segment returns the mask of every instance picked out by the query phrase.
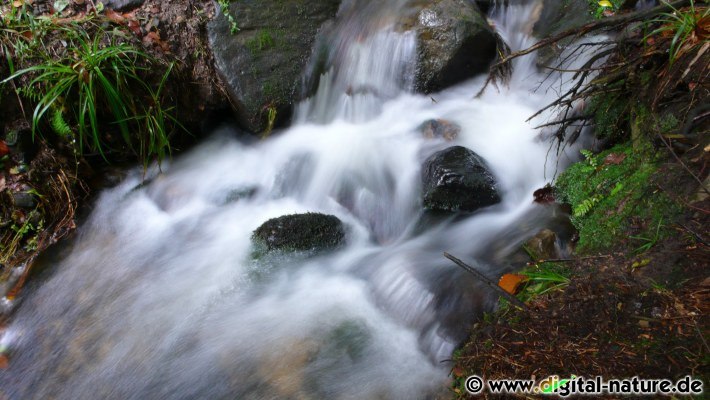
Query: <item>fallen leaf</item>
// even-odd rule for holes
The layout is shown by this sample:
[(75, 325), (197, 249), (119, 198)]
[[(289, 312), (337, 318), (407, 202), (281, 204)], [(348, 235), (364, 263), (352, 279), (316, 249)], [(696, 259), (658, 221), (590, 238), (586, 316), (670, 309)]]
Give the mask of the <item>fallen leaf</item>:
[[(639, 320), (638, 323), (640, 327), (644, 329), (647, 329), (651, 326), (650, 325), (649, 321), (645, 320)], [(640, 335), (643, 336), (645, 335)]]
[(15, 0), (12, 4), (14, 8), (18, 8), (22, 7), (22, 6), (24, 2), (21, 0)]
[(502, 289), (511, 294), (516, 294), (521, 284), (526, 280), (526, 276), (518, 274), (504, 274), (499, 280), (498, 284)]
[(5, 141), (4, 140), (0, 140), (0, 157), (2, 157), (8, 154), (9, 154), (10, 150)]
[(106, 17), (111, 21), (117, 24), (121, 25), (125, 24), (126, 20), (126, 18), (119, 13), (111, 9), (107, 9), (105, 13)]
[(9, 366), (9, 362), (8, 358), (4, 355), (0, 354), (0, 369), (7, 369)]
[(134, 20), (129, 20), (128, 23), (128, 27), (136, 36), (141, 37), (142, 37), (142, 33), (140, 24), (138, 21)]
[(618, 165), (622, 163), (625, 159), (626, 158), (626, 154), (622, 153), (610, 153), (604, 160), (604, 165)]
[(143, 39), (143, 41), (147, 43), (151, 43), (160, 47), (163, 52), (170, 52), (170, 46), (160, 38), (160, 36), (157, 32), (153, 31), (150, 31)]
[(463, 368), (457, 365), (452, 370), (452, 375), (457, 378), (461, 377), (465, 375), (465, 372)]

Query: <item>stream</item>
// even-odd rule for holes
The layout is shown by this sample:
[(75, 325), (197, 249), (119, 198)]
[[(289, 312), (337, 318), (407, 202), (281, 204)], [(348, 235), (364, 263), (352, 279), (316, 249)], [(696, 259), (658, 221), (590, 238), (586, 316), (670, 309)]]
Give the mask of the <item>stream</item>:
[[(411, 76), (417, 45), (414, 34), (396, 30), (393, 16), (409, 6), (406, 0), (391, 0), (347, 11), (327, 36), (329, 69), (321, 76), (317, 91), (297, 108), (292, 126), (256, 143), (242, 144), (233, 126), (223, 125), (198, 147), (149, 172), (145, 185), (140, 167), (132, 170), (121, 184), (102, 193), (68, 249), (51, 266), (52, 273), (27, 288), (0, 343), (9, 349), (11, 368), (0, 371), (0, 398), (18, 399), (310, 399), (413, 399), (446, 396), (451, 354), (466, 338), (467, 329), (483, 312), (492, 310), (498, 300), (494, 292), (443, 257), (445, 251), (474, 264), (493, 279), (513, 269), (508, 258), (530, 237), (559, 217), (554, 208), (533, 203), (533, 195), (575, 158), (572, 146), (561, 153), (534, 127), (555, 117), (549, 113), (525, 122), (567, 83), (559, 76), (537, 71), (535, 54), (517, 59), (510, 85), (490, 88), (479, 98), (474, 98), (486, 80), (483, 75), (433, 95), (414, 94)], [(425, 214), (421, 204), (421, 167), (427, 156), (452, 145), (467, 146), (486, 160), (497, 180), (502, 202), (471, 214), (448, 218)], [(251, 232), (272, 217), (316, 211), (337, 216), (347, 227), (347, 244), (334, 252), (315, 257), (252, 258)], [(489, 17), (513, 51), (535, 43), (531, 35), (535, 3), (492, 8)], [(454, 142), (425, 138), (418, 127), (430, 119), (444, 119), (462, 127)]]

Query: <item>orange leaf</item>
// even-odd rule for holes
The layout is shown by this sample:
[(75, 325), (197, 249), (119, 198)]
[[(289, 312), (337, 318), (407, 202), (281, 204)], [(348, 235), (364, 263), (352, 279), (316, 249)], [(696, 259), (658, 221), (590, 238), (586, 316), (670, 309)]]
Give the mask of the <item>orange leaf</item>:
[(504, 274), (500, 279), (498, 285), (504, 290), (509, 293), (514, 295), (518, 290), (521, 284), (526, 280), (526, 276), (518, 274)]
[(105, 12), (106, 17), (111, 21), (117, 24), (121, 25), (125, 24), (126, 19), (124, 16), (117, 12), (111, 9), (106, 9)]
[(0, 369), (7, 369), (9, 366), (9, 362), (8, 358), (4, 355), (0, 354)]

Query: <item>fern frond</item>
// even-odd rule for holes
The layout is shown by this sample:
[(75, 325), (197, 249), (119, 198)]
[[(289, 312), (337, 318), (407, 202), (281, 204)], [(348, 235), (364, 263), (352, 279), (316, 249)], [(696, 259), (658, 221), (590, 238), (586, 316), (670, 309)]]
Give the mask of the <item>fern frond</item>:
[(575, 206), (573, 211), (574, 217), (582, 217), (589, 213), (595, 205), (599, 202), (599, 198), (595, 196), (596, 197), (588, 198), (586, 199), (579, 204)]
[(73, 132), (71, 128), (64, 118), (61, 109), (55, 109), (52, 115), (51, 119), (50, 124), (55, 133), (64, 138), (69, 139), (73, 138)]

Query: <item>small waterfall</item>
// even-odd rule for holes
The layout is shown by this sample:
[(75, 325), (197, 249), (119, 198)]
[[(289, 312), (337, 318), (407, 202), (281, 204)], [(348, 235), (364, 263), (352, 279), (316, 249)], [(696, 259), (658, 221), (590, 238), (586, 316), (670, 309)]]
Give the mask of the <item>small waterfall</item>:
[[(278, 398), (397, 399), (432, 398), (445, 388), (451, 351), (465, 338), (470, 322), (497, 301), (483, 285), (442, 257), (443, 250), (478, 263), (491, 277), (507, 271), (504, 255), (551, 220), (549, 209), (532, 204), (532, 193), (547, 182), (551, 174), (546, 169), (550, 146), (526, 119), (555, 95), (543, 89), (533, 92), (546, 78), (534, 68), (534, 54), (518, 60), (510, 88), (490, 89), (479, 99), (473, 98), (485, 81), (484, 75), (435, 95), (437, 101), (411, 92), (411, 67), (416, 48), (414, 35), (397, 27), (394, 16), (407, 9), (407, 1), (345, 1), (337, 22), (319, 43), (328, 49), (316, 92), (299, 106), (295, 126), (249, 147), (233, 139), (231, 126), (220, 129), (211, 140), (177, 159), (143, 186), (139, 169), (118, 186), (102, 193), (77, 238), (51, 268), (56, 272), (28, 292), (1, 342), (11, 348), (11, 369), (0, 371), (1, 393), (12, 399), (147, 399), (253, 399)], [(420, 202), (422, 160), (452, 143), (473, 149), (488, 162), (499, 183), (503, 202), (467, 217), (433, 222), (422, 213)], [(335, 214), (348, 226), (347, 245), (334, 253), (310, 259), (295, 258), (253, 259), (250, 234), (268, 218), (304, 212)], [(528, 26), (536, 4), (496, 8), (491, 15), (497, 29), (515, 51), (532, 43)], [(439, 117), (462, 127), (455, 143), (424, 138), (418, 127), (424, 122)], [(566, 85), (557, 77), (546, 80), (548, 87)]]
[(310, 73), (317, 75), (308, 78), (318, 81), (317, 91), (296, 109), (296, 123), (314, 122), (319, 123), (327, 123), (337, 119), (341, 119), (352, 122), (364, 122), (378, 114), (385, 102), (394, 98), (403, 92), (411, 91), (416, 52), (416, 37), (412, 31), (399, 32), (396, 25), (397, 17), (409, 2), (405, 0), (383, 1), (350, 1), (343, 4), (339, 13), (339, 23), (321, 37), (321, 41), (317, 46), (324, 48), (326, 62), (321, 66), (325, 71), (314, 70)]

